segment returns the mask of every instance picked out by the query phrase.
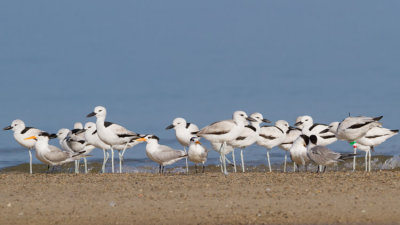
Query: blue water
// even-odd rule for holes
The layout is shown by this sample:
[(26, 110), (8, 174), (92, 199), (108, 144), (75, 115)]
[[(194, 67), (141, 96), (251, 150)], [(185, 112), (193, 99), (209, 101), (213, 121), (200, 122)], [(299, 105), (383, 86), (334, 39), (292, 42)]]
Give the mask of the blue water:
[[(400, 18), (398, 1), (266, 1), (139, 1), (77, 1), (59, 2), (39, 0), (30, 2), (6, 1), (0, 3), (0, 75), (0, 124), (5, 127), (17, 118), (23, 119), (27, 125), (54, 132), (63, 127), (71, 128), (75, 121), (89, 121), (84, 117), (97, 105), (105, 105), (108, 110), (107, 120), (122, 124), (133, 131), (159, 135), (162, 143), (178, 148), (173, 132), (163, 130), (178, 115), (202, 127), (214, 121), (229, 118), (233, 111), (240, 109), (250, 113), (258, 111), (270, 120), (287, 119), (292, 125), (297, 116), (309, 114), (318, 122), (340, 121), (350, 113), (354, 115), (383, 116), (384, 127), (399, 129), (400, 64), (400, 30), (396, 28)], [(2, 131), (0, 135), (0, 168), (27, 162), (28, 156), (13, 139), (11, 132)], [(393, 155), (399, 153), (400, 139), (396, 136), (377, 148), (379, 154)], [(250, 163), (264, 163), (266, 150), (252, 146), (246, 154)], [(126, 152), (126, 159), (136, 159), (147, 164), (143, 144)], [(282, 159), (282, 151), (276, 148), (272, 151), (273, 163)], [(345, 142), (332, 145), (334, 150), (345, 151), (350, 147)], [(92, 160), (99, 160), (102, 153), (96, 150)], [(216, 162), (216, 153), (211, 153), (210, 163)]]

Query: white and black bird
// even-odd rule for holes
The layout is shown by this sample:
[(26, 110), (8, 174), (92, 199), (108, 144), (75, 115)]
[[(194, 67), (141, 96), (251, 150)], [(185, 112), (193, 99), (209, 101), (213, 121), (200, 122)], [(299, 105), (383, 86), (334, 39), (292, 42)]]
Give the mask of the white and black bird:
[[(79, 152), (84, 152), (83, 154), (88, 156), (95, 147), (87, 142), (85, 136), (85, 130), (82, 123), (81, 122), (77, 122), (74, 124), (74, 128), (67, 136), (66, 142), (71, 150), (76, 153)], [(88, 173), (87, 160), (86, 156), (82, 159), (84, 160), (84, 165), (85, 173)], [(79, 173), (79, 160), (77, 160), (78, 171)]]
[(296, 171), (296, 167), (301, 168), (298, 166), (302, 165), (307, 171), (307, 165), (309, 164), (310, 160), (307, 154), (307, 146), (309, 142), (309, 138), (307, 135), (301, 134), (300, 134), (298, 138), (294, 141), (289, 150), (291, 159), (294, 163), (293, 170), (294, 173)]
[[(376, 117), (372, 117), (358, 116), (356, 117), (349, 117), (345, 118), (342, 122), (338, 123), (337, 122), (331, 123), (330, 131), (335, 131), (334, 133), (338, 139), (343, 140), (350, 142), (353, 142), (362, 137), (371, 129), (374, 127), (381, 127), (382, 124), (378, 121), (384, 116)], [(353, 172), (356, 168), (356, 157), (357, 149), (356, 145), (353, 145), (354, 154), (353, 161)]]
[[(186, 149), (190, 144), (191, 142), (191, 138), (197, 136), (192, 133), (195, 133), (199, 131), (199, 129), (196, 124), (185, 122), (187, 121), (183, 118), (178, 117), (173, 120), (172, 124), (165, 128), (168, 129), (174, 129), (176, 134), (176, 137), (179, 143), (184, 147), (184, 151), (187, 152)], [(188, 166), (187, 157), (186, 160), (186, 171), (188, 174)]]
[(233, 113), (233, 118), (230, 120), (224, 120), (215, 122), (203, 128), (198, 132), (196, 134), (201, 137), (203, 137), (213, 143), (221, 143), (220, 152), (223, 164), (223, 170), (224, 174), (227, 174), (225, 156), (224, 152), (224, 148), (229, 141), (233, 140), (238, 137), (244, 128), (248, 124), (246, 120), (253, 121), (255, 120), (249, 117), (248, 117), (246, 113), (242, 111), (237, 111)]
[(107, 150), (111, 149), (111, 146), (105, 143), (99, 138), (97, 133), (96, 124), (92, 122), (87, 122), (84, 127), (85, 131), (85, 138), (88, 143), (89, 144), (96, 147), (97, 148), (103, 150), (103, 156), (102, 173), (105, 173), (105, 168), (107, 161), (109, 157), (109, 152), (108, 154)]
[(202, 164), (202, 173), (204, 173), (205, 169), (205, 162), (207, 161), (208, 153), (208, 149), (203, 146), (202, 145), (200, 141), (199, 142), (200, 137), (192, 137), (190, 141), (190, 144), (188, 150), (188, 156), (187, 158), (195, 164), (195, 170), (197, 174), (197, 164), (200, 163)]
[(84, 152), (74, 153), (67, 151), (63, 151), (55, 146), (51, 145), (48, 144), (50, 136), (47, 132), (43, 132), (38, 135), (25, 138), (26, 140), (30, 140), (32, 139), (36, 140), (35, 147), (36, 151), (36, 155), (38, 159), (49, 166), (55, 166), (62, 165), (69, 162), (76, 160), (82, 157)]
[(147, 142), (146, 149), (146, 154), (150, 159), (159, 164), (159, 171), (160, 173), (164, 173), (164, 168), (165, 166), (170, 165), (186, 157), (187, 157), (187, 153), (181, 150), (176, 150), (168, 146), (159, 144), (159, 139), (157, 136), (153, 135), (145, 135), (145, 136), (138, 139), (137, 138), (138, 143), (143, 141)]
[[(324, 146), (318, 145), (318, 139), (316, 135), (311, 135), (309, 138), (309, 142), (307, 146), (307, 155), (310, 159), (313, 162), (319, 166), (323, 166), (323, 172), (325, 172), (327, 166), (340, 162), (344, 161), (346, 159), (351, 158), (355, 155), (353, 154), (343, 154), (335, 152)], [(317, 171), (318, 173), (319, 171), (319, 167)]]
[[(362, 138), (355, 140), (357, 148), (361, 150), (366, 151), (366, 171), (371, 171), (371, 151), (374, 151), (374, 147), (376, 147), (395, 135), (398, 134), (399, 130), (391, 130), (386, 128), (380, 127), (372, 127)], [(367, 164), (367, 155), (369, 158), (368, 163), (368, 167)]]
[[(284, 172), (286, 172), (287, 158), (287, 154), (290, 150), (296, 140), (302, 133), (301, 129), (294, 127), (289, 126), (289, 129), (287, 130), (285, 138), (279, 146), (279, 148), (280, 148), (285, 151), (284, 164)], [(294, 166), (295, 168), (295, 165)]]
[(260, 128), (259, 137), (257, 141), (257, 144), (266, 148), (267, 150), (267, 159), (270, 173), (272, 170), (270, 160), (269, 151), (274, 147), (279, 145), (285, 140), (286, 134), (289, 128), (289, 125), (287, 121), (283, 120), (279, 120), (277, 121), (276, 121), (274, 126), (263, 126)]
[(111, 146), (112, 170), (114, 173), (114, 154), (113, 149), (118, 150), (119, 154), (120, 165), (119, 172), (122, 173), (122, 166), (123, 156), (126, 149), (134, 146), (140, 142), (134, 141), (140, 137), (140, 135), (136, 133), (129, 130), (122, 126), (105, 120), (107, 113), (106, 108), (102, 106), (97, 106), (92, 113), (88, 114), (87, 117), (96, 116), (97, 120), (96, 121), (97, 133), (100, 139), (105, 143)]
[[(15, 119), (17, 120), (12, 121), (11, 125), (10, 125), (2, 129), (5, 130), (11, 130), (15, 133), (13, 135), (16, 141), (23, 147), (28, 149), (29, 157), (29, 166), (30, 174), (32, 174), (32, 155), (31, 151), (35, 146), (36, 140), (32, 139), (26, 139), (27, 137), (36, 136), (43, 132), (42, 130), (36, 128), (30, 127), (26, 127), (24, 122), (19, 119)], [(55, 134), (51, 134), (48, 138), (55, 138), (56, 136)]]
[(296, 122), (295, 126), (301, 126), (302, 128), (302, 133), (308, 136), (313, 135), (315, 135), (319, 137), (319, 144), (325, 146), (331, 144), (336, 141), (337, 141), (337, 139), (334, 133), (330, 132), (329, 127), (329, 125), (320, 123), (314, 123), (312, 117), (307, 115), (303, 116), (301, 116), (300, 121)]
[[(228, 145), (232, 146), (234, 148), (240, 148), (241, 154), (241, 160), (242, 172), (245, 172), (244, 160), (243, 155), (243, 150), (247, 147), (253, 144), (258, 140), (260, 128), (260, 124), (264, 122), (266, 123), (270, 123), (269, 119), (264, 119), (262, 114), (257, 112), (250, 115), (250, 118), (254, 119), (255, 121), (250, 122), (250, 124), (245, 126), (245, 127), (237, 138), (228, 142)], [(234, 150), (232, 150), (232, 153), (234, 157)], [(236, 173), (236, 169), (235, 167), (235, 171)], [(235, 161), (234, 164), (236, 164)]]

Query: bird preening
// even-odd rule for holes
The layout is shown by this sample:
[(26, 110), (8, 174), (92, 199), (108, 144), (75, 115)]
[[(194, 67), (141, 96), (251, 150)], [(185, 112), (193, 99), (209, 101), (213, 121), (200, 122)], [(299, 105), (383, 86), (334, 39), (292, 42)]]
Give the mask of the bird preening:
[[(31, 150), (35, 150), (35, 155), (38, 160), (47, 165), (54, 167), (75, 161), (75, 173), (79, 173), (79, 163), (82, 158), (85, 164), (85, 173), (88, 173), (87, 159), (90, 159), (90, 153), (96, 148), (103, 151), (102, 173), (106, 173), (107, 163), (111, 156), (110, 172), (115, 173), (114, 156), (114, 150), (118, 150), (119, 162), (119, 173), (123, 172), (124, 155), (127, 150), (141, 143), (146, 142), (146, 154), (149, 159), (157, 163), (159, 173), (166, 173), (165, 167), (185, 158), (185, 172), (189, 174), (189, 162), (193, 163), (197, 174), (197, 165), (201, 165), (204, 174), (209, 154), (209, 150), (200, 139), (208, 140), (213, 149), (218, 153), (221, 171), (226, 176), (229, 172), (227, 165), (233, 164), (233, 172), (237, 172), (235, 153), (235, 149), (240, 149), (240, 163), (242, 173), (246, 172), (244, 154), (247, 147), (255, 144), (266, 151), (266, 171), (273, 172), (270, 160), (270, 152), (274, 147), (278, 147), (285, 151), (283, 171), (286, 172), (287, 154), (289, 154), (292, 161), (294, 171), (299, 171), (302, 166), (306, 172), (310, 164), (317, 166), (319, 172), (324, 172), (327, 166), (335, 165), (347, 159), (353, 159), (353, 171), (356, 167), (357, 149), (365, 152), (365, 171), (371, 171), (371, 153), (377, 146), (398, 133), (398, 130), (384, 128), (380, 121), (383, 117), (349, 116), (340, 122), (336, 121), (329, 124), (314, 123), (313, 118), (307, 115), (298, 117), (293, 127), (285, 120), (278, 120), (272, 125), (262, 125), (262, 123), (272, 123), (259, 112), (252, 113), (249, 117), (244, 111), (235, 111), (230, 119), (222, 120), (211, 123), (201, 129), (195, 124), (180, 117), (175, 118), (166, 129), (174, 129), (176, 139), (183, 149), (175, 149), (169, 146), (161, 144), (162, 140), (154, 134), (142, 134), (131, 131), (123, 126), (106, 120), (107, 112), (106, 107), (98, 106), (86, 116), (96, 118), (96, 122), (88, 122), (84, 125), (78, 122), (74, 124), (73, 129), (62, 128), (58, 130), (57, 134), (52, 134), (33, 127), (26, 127), (22, 120), (16, 119), (3, 130), (13, 130), (15, 140), (29, 152), (30, 172), (32, 174), (32, 155)], [(353, 152), (349, 153), (340, 153), (332, 150), (326, 146), (338, 140), (342, 140), (351, 143)], [(50, 139), (58, 138), (60, 147), (49, 144)], [(228, 154), (232, 154), (231, 160), (227, 159)]]

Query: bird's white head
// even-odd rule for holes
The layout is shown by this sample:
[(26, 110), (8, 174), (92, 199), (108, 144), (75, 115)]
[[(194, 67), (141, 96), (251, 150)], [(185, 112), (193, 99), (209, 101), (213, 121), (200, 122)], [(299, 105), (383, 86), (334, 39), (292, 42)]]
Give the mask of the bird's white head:
[(83, 124), (81, 122), (78, 122), (74, 123), (74, 127), (73, 125), (74, 129), (83, 129)]
[(275, 122), (275, 126), (279, 128), (286, 133), (289, 128), (289, 125), (287, 121), (283, 120), (279, 120)]
[(84, 127), (85, 130), (90, 131), (92, 132), (96, 130), (96, 124), (92, 122), (87, 122)]
[(259, 124), (263, 122), (267, 123), (271, 123), (272, 122), (267, 119), (264, 119), (262, 114), (258, 112), (256, 112), (252, 114), (249, 116), (256, 121), (252, 123), (257, 123)]
[(13, 121), (12, 121), (11, 125), (4, 128), (2, 129), (7, 130), (11, 130), (16, 131), (23, 130), (25, 128), (25, 124), (22, 120), (18, 119), (17, 119)]
[(201, 144), (200, 140), (199, 142), (200, 138), (201, 137), (193, 137), (190, 139), (191, 145), (192, 143), (197, 144)]
[(185, 127), (187, 123), (185, 119), (183, 118), (177, 117), (179, 118), (175, 118), (172, 123), (172, 124), (165, 128), (168, 129), (172, 129), (183, 128)]
[(70, 131), (70, 130), (66, 128), (61, 128), (63, 129), (58, 130), (57, 134), (57, 138), (60, 140), (64, 140), (67, 136)]
[(300, 121), (296, 122), (295, 125), (296, 126), (301, 129), (305, 127), (307, 127), (312, 126), (313, 122), (313, 120), (311, 116), (305, 115), (306, 116), (301, 116)]
[(87, 115), (87, 117), (97, 116), (95, 117), (99, 118), (105, 118), (106, 116), (106, 108), (102, 106), (97, 106), (95, 107), (93, 112)]
[(247, 123), (246, 120), (250, 121), (255, 122), (256, 120), (252, 118), (247, 116), (247, 114), (243, 111), (235, 111), (233, 114), (233, 120), (236, 122), (240, 122)]

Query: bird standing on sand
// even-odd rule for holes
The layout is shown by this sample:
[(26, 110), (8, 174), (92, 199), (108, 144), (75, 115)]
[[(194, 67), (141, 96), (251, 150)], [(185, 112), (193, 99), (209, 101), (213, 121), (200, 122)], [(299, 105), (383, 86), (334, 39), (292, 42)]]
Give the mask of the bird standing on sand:
[[(359, 117), (349, 117), (345, 118), (342, 122), (338, 123), (336, 122), (331, 124), (330, 130), (333, 131), (338, 139), (343, 140), (350, 142), (353, 142), (362, 137), (371, 129), (374, 127), (381, 127), (381, 123), (377, 121), (379, 121), (383, 116), (372, 118), (374, 117), (357, 116)], [(356, 155), (357, 149), (356, 145), (353, 145), (354, 152), (353, 163), (353, 172), (356, 168)]]
[(309, 137), (303, 134), (301, 134), (293, 143), (290, 149), (289, 150), (291, 159), (294, 163), (293, 170), (293, 172), (296, 172), (296, 167), (298, 167), (298, 171), (300, 171), (300, 167), (298, 166), (302, 165), (307, 171), (307, 165), (309, 164), (310, 160), (307, 154), (307, 146), (309, 142)]
[(285, 140), (286, 134), (289, 128), (289, 125), (287, 121), (283, 120), (279, 120), (277, 121), (276, 121), (274, 126), (263, 126), (260, 128), (259, 137), (257, 141), (257, 144), (266, 148), (267, 150), (267, 158), (269, 170), (269, 172), (273, 172), (271, 167), (269, 151), (274, 147), (279, 145)]
[(146, 149), (146, 153), (149, 158), (159, 164), (159, 173), (164, 173), (164, 166), (172, 164), (186, 157), (187, 157), (187, 153), (181, 150), (176, 150), (168, 146), (159, 144), (159, 139), (157, 136), (153, 135), (147, 135), (143, 137), (136, 140), (139, 142), (143, 142), (143, 141), (147, 142)]
[(205, 169), (205, 165), (204, 165), (207, 160), (208, 153), (208, 149), (207, 149), (203, 146), (202, 145), (199, 140), (201, 138), (197, 137), (192, 137), (190, 141), (190, 144), (188, 150), (188, 157), (190, 161), (194, 162), (195, 166), (195, 170), (197, 174), (197, 163), (202, 163), (202, 173), (204, 173)]
[[(178, 117), (173, 120), (172, 124), (165, 128), (168, 129), (174, 129), (176, 133), (176, 137), (179, 143), (184, 147), (184, 151), (187, 152), (186, 149), (190, 144), (191, 142), (191, 138), (197, 136), (193, 133), (199, 132), (199, 128), (195, 124), (191, 123), (187, 123), (185, 119), (184, 118), (180, 118)], [(186, 172), (188, 173), (189, 171), (187, 158), (185, 158), (186, 162)]]
[(109, 153), (106, 151), (111, 148), (111, 146), (105, 143), (99, 138), (97, 133), (96, 124), (92, 122), (87, 122), (85, 125), (84, 130), (85, 128), (85, 138), (87, 142), (91, 145), (95, 146), (95, 147), (103, 150), (103, 156), (102, 173), (105, 173), (105, 166), (109, 157)]
[[(323, 166), (323, 172), (325, 172), (327, 166), (338, 162), (343, 161), (348, 158), (350, 158), (354, 156), (354, 154), (343, 154), (331, 151), (331, 150), (324, 146), (317, 145), (318, 139), (316, 135), (311, 135), (309, 138), (309, 142), (307, 148), (307, 155), (310, 159), (313, 162), (319, 166)], [(320, 170), (318, 166), (317, 171), (318, 173)]]
[(220, 149), (219, 153), (220, 153), (222, 159), (223, 169), (223, 174), (227, 175), (226, 163), (224, 149), (227, 143), (228, 142), (238, 137), (244, 128), (245, 125), (248, 125), (246, 120), (253, 121), (255, 120), (249, 117), (248, 117), (246, 113), (242, 111), (237, 111), (233, 113), (233, 118), (230, 120), (224, 120), (215, 122), (201, 129), (197, 134), (198, 136), (203, 137), (211, 142), (221, 143)]
[[(28, 149), (29, 156), (30, 158), (29, 162), (29, 166), (30, 174), (32, 174), (32, 155), (31, 151), (35, 146), (36, 140), (32, 139), (27, 139), (25, 138), (37, 135), (38, 135), (44, 131), (42, 131), (36, 128), (30, 127), (26, 127), (24, 122), (19, 119), (15, 119), (17, 120), (12, 121), (11, 125), (4, 128), (2, 129), (5, 130), (10, 130), (14, 131), (14, 137), (17, 142), (22, 146)], [(54, 139), (55, 135), (51, 135), (49, 137)]]
[(105, 107), (101, 106), (97, 106), (92, 113), (88, 114), (87, 117), (96, 116), (97, 120), (96, 119), (97, 132), (100, 139), (105, 143), (111, 146), (112, 170), (114, 174), (114, 149), (118, 150), (119, 154), (119, 159), (120, 163), (119, 172), (122, 173), (122, 166), (123, 156), (126, 149), (134, 146), (140, 142), (134, 141), (140, 137), (138, 134), (127, 129), (120, 125), (113, 123), (105, 121), (106, 116), (107, 112)]
[[(255, 121), (250, 122), (250, 125), (246, 125), (245, 127), (237, 138), (233, 140), (228, 142), (228, 145), (232, 146), (234, 148), (240, 148), (241, 152), (241, 160), (242, 172), (245, 172), (244, 160), (243, 155), (243, 150), (247, 147), (253, 144), (258, 140), (260, 128), (260, 124), (263, 122), (268, 123), (272, 122), (270, 120), (264, 119), (262, 114), (257, 112), (250, 115), (250, 118), (254, 119)], [(234, 157), (234, 151), (233, 149), (232, 154)], [(235, 173), (236, 171), (236, 166), (235, 168)], [(235, 161), (234, 164), (236, 164)]]
[(38, 135), (25, 138), (26, 140), (30, 140), (32, 139), (36, 140), (35, 146), (37, 158), (44, 163), (50, 166), (56, 166), (64, 164), (78, 159), (82, 157), (84, 152), (74, 153), (66, 151), (63, 151), (55, 146), (51, 145), (48, 143), (50, 135), (45, 132), (43, 132)]

